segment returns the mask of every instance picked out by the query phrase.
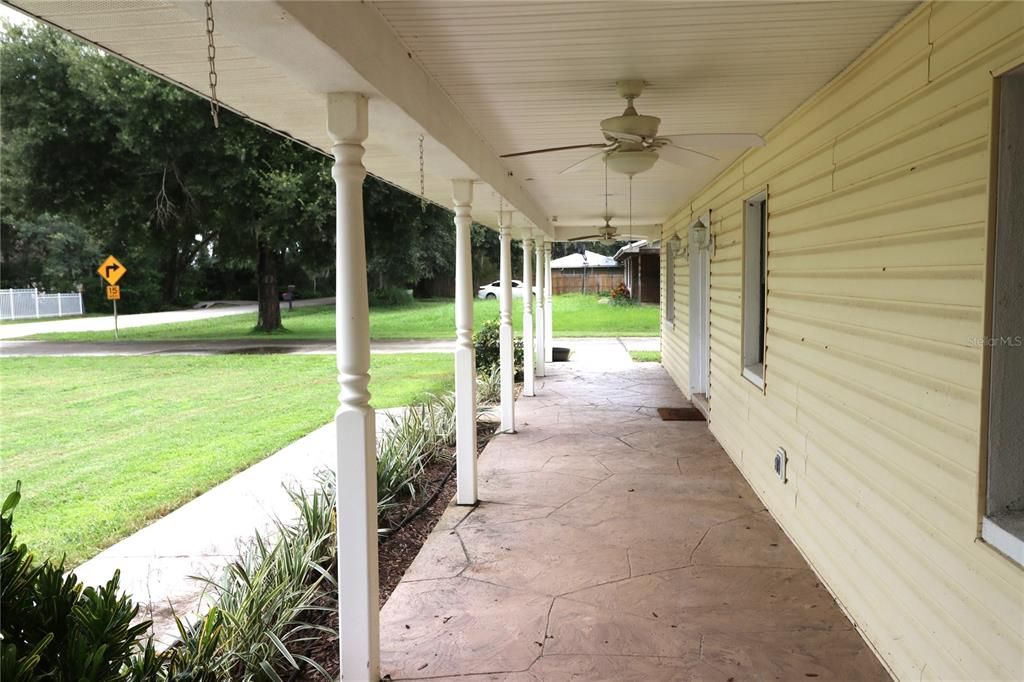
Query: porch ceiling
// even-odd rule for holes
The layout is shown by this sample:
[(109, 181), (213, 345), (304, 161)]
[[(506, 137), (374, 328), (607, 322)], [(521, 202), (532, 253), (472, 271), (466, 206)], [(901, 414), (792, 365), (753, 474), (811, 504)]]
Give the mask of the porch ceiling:
[[(615, 80), (636, 77), (650, 83), (636, 105), (640, 112), (662, 117), (661, 133), (750, 131), (763, 134), (842, 69), (905, 14), (916, 2), (733, 3), (729, 2), (510, 3), (506, 2), (214, 2), (220, 97), (227, 106), (318, 149), (329, 151), (322, 92), (352, 89), (371, 96), (371, 128), (365, 163), (371, 172), (414, 193), (420, 193), (418, 136), (424, 134), (425, 196), (450, 207), (450, 178), (478, 178), (473, 218), (495, 227), (499, 195), (516, 208), (515, 227), (535, 226), (557, 239), (592, 232), (604, 211), (604, 180), (601, 168), (563, 176), (558, 172), (581, 156), (574, 152), (510, 159), (498, 155), (540, 147), (600, 142), (599, 120), (621, 113), (624, 103), (615, 94)], [(13, 0), (12, 5), (124, 57), (199, 94), (208, 94), (204, 3), (200, 1)], [(721, 151), (719, 162), (697, 173), (662, 161), (633, 181), (634, 235), (657, 237), (660, 224), (690, 196), (741, 153)], [(610, 176), (609, 207), (620, 229), (627, 223), (625, 176)]]

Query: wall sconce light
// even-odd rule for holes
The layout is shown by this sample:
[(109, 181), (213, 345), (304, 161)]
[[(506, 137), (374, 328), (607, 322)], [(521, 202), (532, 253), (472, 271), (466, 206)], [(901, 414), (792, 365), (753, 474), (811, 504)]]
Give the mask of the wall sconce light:
[(703, 249), (707, 247), (709, 243), (709, 230), (707, 226), (700, 222), (699, 222), (692, 227), (695, 244), (696, 243), (699, 248)]

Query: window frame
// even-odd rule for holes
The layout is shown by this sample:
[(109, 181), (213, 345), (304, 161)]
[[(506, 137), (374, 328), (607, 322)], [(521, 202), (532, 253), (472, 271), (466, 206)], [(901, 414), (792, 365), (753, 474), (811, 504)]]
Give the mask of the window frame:
[(765, 390), (767, 311), (767, 261), (768, 223), (770, 218), (768, 185), (765, 185), (761, 190), (743, 200), (742, 214), (743, 223), (741, 302), (742, 313), (741, 322), (741, 375), (761, 391)]
[[(1024, 130), (1013, 131), (1014, 140), (1009, 143), (1018, 151), (1012, 161), (1005, 163), (1001, 154), (1003, 125), (1008, 121), (1018, 121), (1014, 114), (1003, 115), (1004, 78), (1013, 74), (1015, 86), (1015, 107), (1024, 109), (1024, 64), (1018, 64), (994, 75), (992, 93), (992, 120), (990, 130), (989, 220), (988, 225), (983, 338), (979, 340), (983, 348), (980, 434), (979, 513), (978, 540), (1019, 566), (1024, 566), (1024, 508), (1013, 504), (1012, 496), (1022, 494), (1024, 490), (1013, 490), (1008, 494), (1004, 486), (993, 492), (991, 481), (1009, 482), (1021, 480), (1019, 475), (1024, 463), (1024, 450), (993, 454), (994, 445), (1016, 440), (1013, 435), (993, 438), (994, 422), (1002, 426), (1005, 415), (1004, 403), (1016, 404), (1015, 397), (995, 393), (993, 379), (994, 365), (1012, 373), (1012, 362), (1004, 360), (994, 363), (993, 356), (997, 353), (1024, 353), (1024, 348), (1018, 347), (1024, 338), (1004, 335), (1004, 327), (1013, 327), (1016, 318), (1011, 318), (1011, 324), (996, 319), (996, 294), (1000, 284), (1013, 286), (1024, 274), (1015, 270), (1000, 277), (999, 265), (1005, 263), (996, 252), (1002, 243), (1012, 257), (1021, 244), (1015, 244), (1011, 236), (1003, 243), (998, 232), (1002, 221), (1000, 210), (1004, 201), (1009, 202), (1000, 190), (1003, 182), (1004, 162), (1016, 179), (1024, 177), (1024, 156), (1020, 152)], [(1006, 504), (1007, 499), (1011, 499), (1009, 510), (997, 508)], [(1014, 196), (1016, 192), (1007, 190), (1005, 195)]]

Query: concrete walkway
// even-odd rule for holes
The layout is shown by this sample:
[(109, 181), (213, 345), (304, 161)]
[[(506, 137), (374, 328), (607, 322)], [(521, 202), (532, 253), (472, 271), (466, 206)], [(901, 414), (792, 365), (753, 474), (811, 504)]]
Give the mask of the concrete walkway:
[[(0, 339), (11, 339), (46, 333), (59, 333), (97, 331), (109, 331), (113, 334), (114, 324), (113, 315), (107, 316), (55, 318), (41, 320), (37, 322), (23, 322), (0, 325)], [(118, 316), (118, 329), (209, 319), (246, 313), (256, 312), (258, 306), (254, 303), (242, 305), (226, 305), (209, 308), (123, 315)], [(295, 307), (315, 306), (332, 304), (335, 298), (323, 298), (298, 300), (293, 303)]]
[[(224, 567), (238, 556), (238, 542), (250, 539), (255, 533), (272, 531), (274, 519), (293, 520), (296, 511), (284, 486), (304, 486), (310, 490), (315, 485), (318, 471), (335, 469), (335, 426), (331, 422), (284, 448), (104, 551), (74, 570), (86, 585), (104, 584), (117, 568), (121, 570), (121, 586), (141, 605), (140, 616), (153, 619), (153, 631), (158, 641), (166, 647), (178, 636), (172, 614), (192, 620), (202, 601), (204, 585), (189, 576), (217, 576)], [(404, 408), (377, 411), (377, 433), (388, 423), (387, 414), (400, 415)]]
[(631, 362), (618, 341), (589, 340), (570, 363), (551, 366), (535, 397), (517, 402), (518, 433), (495, 437), (480, 457), (480, 504), (474, 508), (451, 506), (382, 611), (382, 673), (395, 678), (475, 681), (604, 680), (888, 680), (886, 672), (724, 453), (703, 422), (661, 422), (654, 408), (686, 404), (659, 364)]

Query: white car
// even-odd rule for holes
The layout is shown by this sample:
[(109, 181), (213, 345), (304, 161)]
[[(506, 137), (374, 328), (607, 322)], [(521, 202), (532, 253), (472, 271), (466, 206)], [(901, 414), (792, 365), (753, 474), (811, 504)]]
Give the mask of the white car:
[[(500, 295), (500, 281), (494, 281), (492, 283), (480, 286), (478, 290), (478, 299), (497, 299)], [(523, 298), (524, 287), (522, 281), (513, 279), (511, 283), (512, 294), (513, 298)], [(534, 287), (533, 292), (536, 296), (536, 287)]]

